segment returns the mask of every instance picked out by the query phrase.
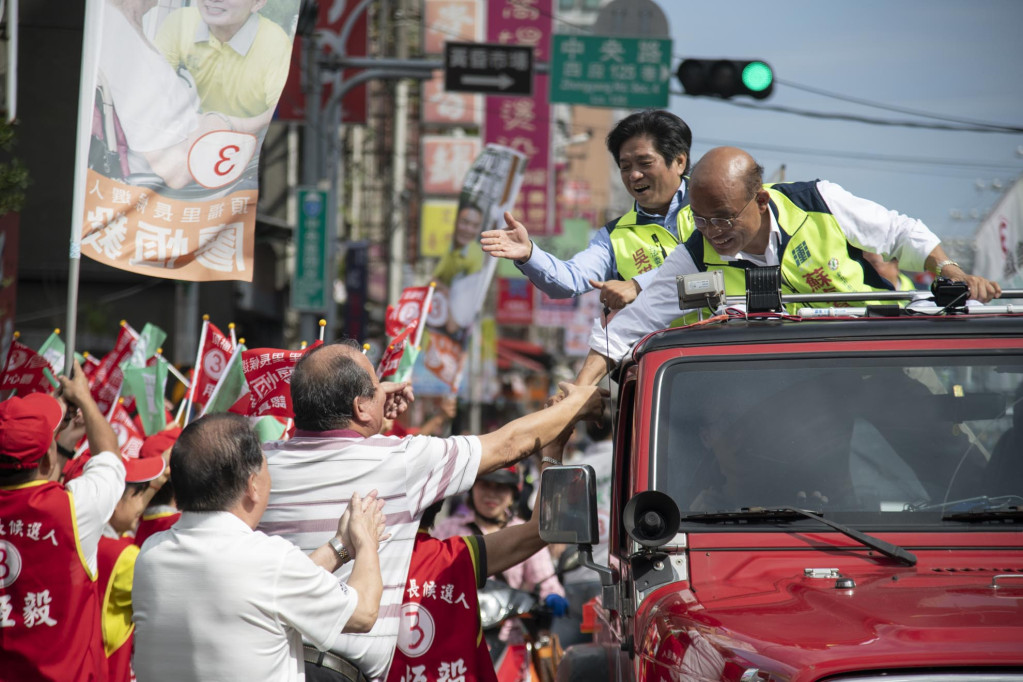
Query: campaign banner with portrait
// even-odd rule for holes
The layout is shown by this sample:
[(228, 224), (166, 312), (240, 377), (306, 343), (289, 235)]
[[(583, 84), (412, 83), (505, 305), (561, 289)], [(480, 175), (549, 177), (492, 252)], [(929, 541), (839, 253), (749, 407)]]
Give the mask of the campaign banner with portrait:
[(256, 213), (258, 153), (288, 75), (299, 0), (241, 0), (220, 4), (175, 0), (158, 4), (151, 0), (89, 0), (89, 11), (100, 18), (86, 37), (96, 54), (95, 89), (92, 106), (80, 111), (79, 127), (91, 131), (87, 157), (77, 161), (85, 165), (83, 222), (80, 235), (81, 253), (107, 265), (141, 274), (190, 281), (251, 280)]
[(458, 387), (465, 360), (465, 351), (468, 334), (482, 307), (496, 269), (498, 259), (484, 254), (479, 243), (480, 233), (503, 221), (502, 214), (513, 206), (521, 186), (526, 164), (525, 155), (511, 148), (489, 143), (482, 151), (465, 174), (459, 198), (450, 248), (435, 267), (432, 278), (436, 287), (426, 323), (429, 338), (423, 357), (425, 366), (454, 390)]

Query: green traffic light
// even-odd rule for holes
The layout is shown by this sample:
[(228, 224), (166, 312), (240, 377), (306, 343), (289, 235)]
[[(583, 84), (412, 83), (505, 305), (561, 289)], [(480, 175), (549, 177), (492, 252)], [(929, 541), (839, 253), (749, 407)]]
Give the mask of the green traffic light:
[(753, 92), (762, 92), (766, 90), (771, 86), (773, 79), (773, 73), (771, 68), (765, 63), (761, 61), (753, 61), (744, 66), (741, 77), (743, 85), (749, 90)]

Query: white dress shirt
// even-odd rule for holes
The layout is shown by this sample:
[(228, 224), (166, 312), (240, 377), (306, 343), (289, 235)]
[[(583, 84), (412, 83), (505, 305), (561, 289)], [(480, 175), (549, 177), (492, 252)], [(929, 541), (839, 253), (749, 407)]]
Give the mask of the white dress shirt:
[(323, 651), (335, 641), (357, 606), (357, 592), (311, 561), (298, 547), (281, 538), (254, 531), (238, 517), (228, 512), (184, 512), (180, 520), (170, 529), (146, 539), (136, 563), (132, 598), (136, 626), (134, 668), (138, 681), (297, 681), (304, 679), (302, 636)]
[[(941, 241), (922, 222), (886, 208), (874, 202), (852, 195), (837, 184), (822, 180), (816, 183), (817, 188), (850, 244), (863, 250), (880, 254), (886, 259), (899, 258), (901, 270), (923, 271), (926, 258)], [(622, 360), (633, 345), (647, 334), (664, 328), (683, 313), (679, 308), (676, 276), (699, 272), (688, 250), (681, 245), (671, 253), (650, 282), (633, 302), (618, 312), (604, 328), (599, 319), (594, 321), (589, 341), (590, 348), (617, 362)], [(780, 258), (777, 245), (780, 230), (773, 211), (769, 211), (772, 235), (766, 253), (758, 255), (740, 252), (731, 259), (744, 259), (759, 265), (778, 265)]]
[(87, 565), (93, 576), (97, 574), (97, 552), (99, 539), (103, 534), (104, 529), (123, 493), (125, 485), (125, 468), (120, 456), (108, 451), (104, 451), (90, 458), (84, 467), (82, 475), (65, 484), (65, 489), (70, 492), (74, 502), (74, 511), (80, 544)]

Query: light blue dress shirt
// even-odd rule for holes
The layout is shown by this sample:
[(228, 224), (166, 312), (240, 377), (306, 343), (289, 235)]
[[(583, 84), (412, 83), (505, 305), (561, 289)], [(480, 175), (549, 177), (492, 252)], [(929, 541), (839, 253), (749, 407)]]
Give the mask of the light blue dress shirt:
[[(566, 298), (580, 295), (594, 289), (589, 283), (590, 279), (601, 281), (618, 280), (619, 276), (609, 230), (607, 224), (598, 230), (585, 249), (566, 261), (557, 258), (534, 244), (530, 258), (524, 262), (515, 262), (516, 267), (538, 288), (551, 298)], [(634, 207), (643, 223), (655, 222), (661, 225), (678, 239), (677, 216), (685, 204), (687, 186), (684, 179), (673, 198), (665, 215), (650, 214), (634, 203)], [(656, 269), (639, 274), (634, 278), (642, 288), (646, 288), (646, 282), (653, 278)], [(614, 225), (616, 219), (609, 224)]]

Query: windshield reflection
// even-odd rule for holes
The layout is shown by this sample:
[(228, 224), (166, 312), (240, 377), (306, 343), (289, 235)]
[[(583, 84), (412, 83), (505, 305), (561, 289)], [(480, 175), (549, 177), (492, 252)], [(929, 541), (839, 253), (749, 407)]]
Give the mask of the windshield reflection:
[(1023, 413), (1020, 359), (992, 358), (987, 365), (972, 357), (961, 362), (947, 357), (934, 364), (921, 364), (919, 359), (896, 358), (876, 360), (844, 359), (706, 363), (679, 363), (665, 370), (665, 395), (658, 418), (657, 457), (653, 472), (656, 488), (672, 495), (683, 512), (715, 512), (751, 507), (793, 506), (825, 512), (907, 524), (940, 522), (940, 514), (1005, 503), (1023, 494)]

